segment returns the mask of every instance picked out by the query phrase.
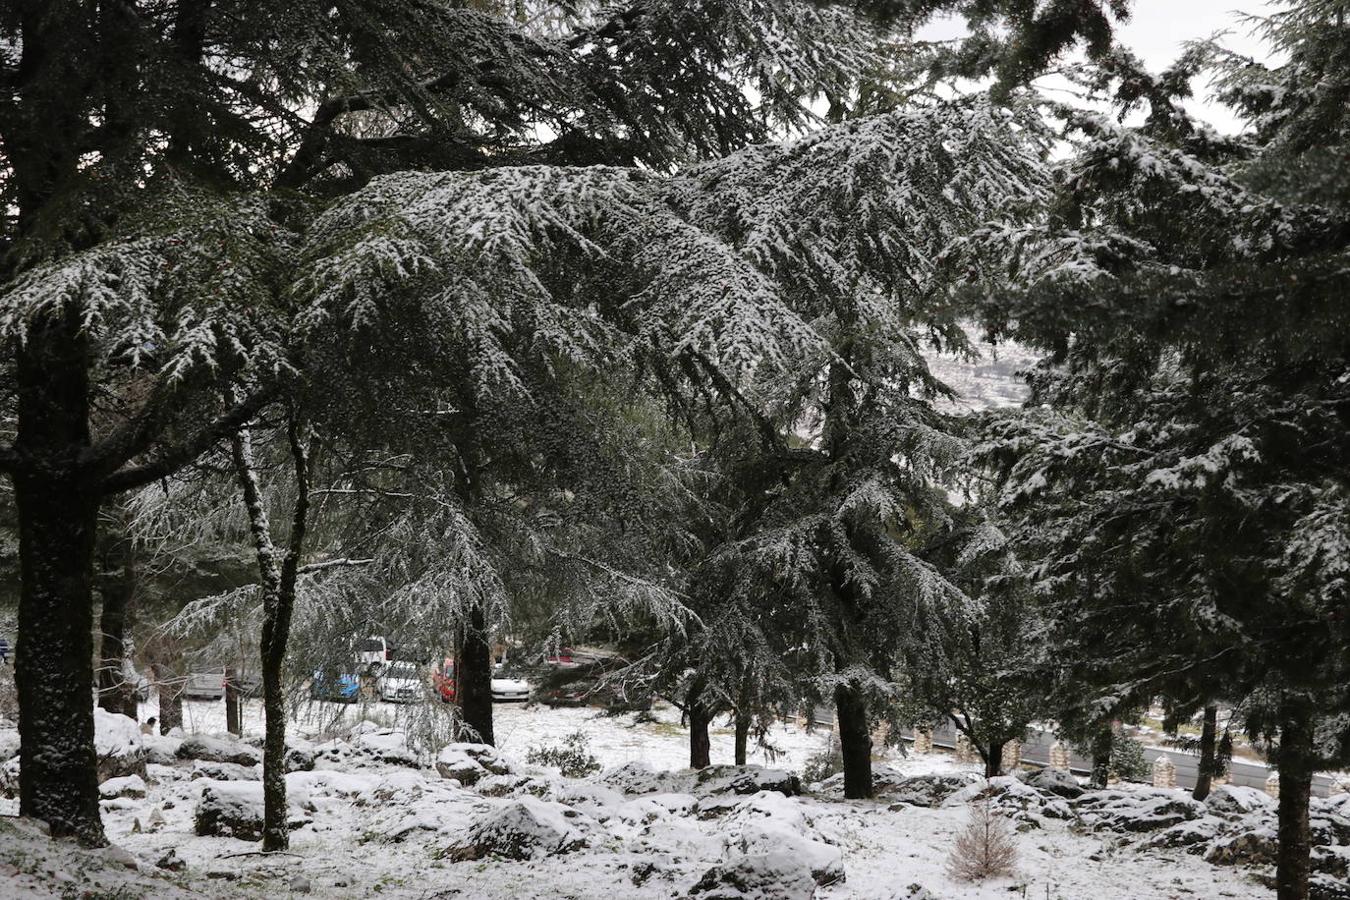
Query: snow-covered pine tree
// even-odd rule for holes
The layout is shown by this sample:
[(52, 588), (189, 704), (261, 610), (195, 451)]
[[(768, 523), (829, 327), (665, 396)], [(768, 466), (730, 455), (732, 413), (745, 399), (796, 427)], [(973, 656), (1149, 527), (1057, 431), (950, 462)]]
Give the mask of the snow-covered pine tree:
[[(1258, 24), (1284, 53), (1278, 65), (1240, 59), (1210, 45), (1195, 51), (1218, 72), (1220, 89), (1256, 126), (1244, 142), (1220, 141), (1200, 128), (1175, 128), (1177, 108), (1136, 130), (1090, 116), (1078, 118), (1087, 140), (1064, 172), (1062, 202), (1048, 225), (995, 240), (1026, 284), (995, 317), (1054, 355), (1037, 382), (1039, 398), (1058, 407), (1001, 430), (1010, 505), (1025, 503), (1045, 509), (1043, 586), (1073, 598), (1064, 622), (1087, 669), (1098, 661), (1103, 702), (1116, 703), (1160, 690), (1206, 691), (1241, 698), (1248, 731), (1272, 738), (1282, 783), (1277, 893), (1282, 900), (1309, 896), (1308, 801), (1312, 772), (1346, 759), (1346, 458), (1347, 358), (1345, 311), (1347, 240), (1344, 182), (1330, 162), (1345, 147), (1345, 2), (1292, 2)], [(1155, 78), (1145, 102), (1156, 105), (1176, 90)]]

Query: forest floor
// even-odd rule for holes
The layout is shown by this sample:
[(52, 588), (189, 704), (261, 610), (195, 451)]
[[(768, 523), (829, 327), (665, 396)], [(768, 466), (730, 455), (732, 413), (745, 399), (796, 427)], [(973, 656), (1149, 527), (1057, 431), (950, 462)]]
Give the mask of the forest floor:
[[(679, 772), (688, 751), (677, 710), (662, 708), (645, 721), (631, 715), (608, 717), (594, 710), (497, 707), (497, 740), (514, 773), (462, 786), (407, 750), (405, 734), (393, 727), (407, 711), (376, 704), (346, 709), (343, 722), (303, 717), (293, 725), (298, 745), (318, 757), (313, 769), (287, 776), (296, 819), (289, 855), (261, 856), (256, 842), (196, 834), (195, 820), (206, 788), (223, 794), (257, 777), (256, 768), (175, 758), (174, 739), (152, 738), (145, 797), (125, 796), (104, 800), (104, 821), (115, 850), (89, 851), (48, 839), (27, 819), (0, 818), (0, 897), (123, 898), (197, 897), (602, 898), (686, 897), (712, 867), (749, 861), (762, 886), (700, 896), (774, 898), (1024, 898), (1122, 900), (1251, 897), (1264, 893), (1248, 869), (1210, 864), (1179, 849), (1149, 849), (1115, 831), (1093, 832), (1057, 812), (1053, 797), (1018, 817), (1016, 874), (980, 883), (956, 882), (945, 871), (955, 836), (968, 822), (969, 806), (958, 797), (929, 807), (894, 800), (844, 801), (833, 783), (793, 798), (771, 790), (743, 795)], [(767, 736), (777, 754), (756, 750), (751, 761), (798, 773), (809, 757), (827, 746), (829, 734), (784, 724)], [(943, 754), (904, 757), (890, 753), (877, 761), (891, 780), (979, 782), (972, 769)], [(577, 731), (605, 771), (575, 780), (524, 762), (530, 747), (557, 746)], [(222, 724), (219, 704), (188, 704), (188, 730), (217, 734)], [(713, 762), (731, 759), (732, 731), (719, 727), (713, 734)], [(245, 711), (246, 738), (260, 733), (260, 713), (255, 703)], [(174, 873), (156, 866), (171, 850), (185, 867)], [(16, 803), (0, 800), (0, 812), (14, 815)], [(801, 881), (802, 861), (815, 876)]]

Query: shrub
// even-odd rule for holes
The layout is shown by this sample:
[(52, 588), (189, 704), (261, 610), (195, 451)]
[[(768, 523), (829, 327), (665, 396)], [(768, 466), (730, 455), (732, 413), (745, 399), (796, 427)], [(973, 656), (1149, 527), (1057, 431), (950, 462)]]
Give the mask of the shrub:
[(550, 746), (532, 747), (527, 751), (526, 758), (527, 762), (537, 765), (545, 765), (557, 768), (563, 776), (571, 778), (585, 777), (601, 770), (601, 765), (595, 756), (589, 752), (588, 740), (584, 732), (578, 731), (565, 737), (561, 746)]
[(1016, 846), (1006, 819), (995, 810), (991, 801), (991, 791), (985, 791), (970, 804), (970, 819), (964, 830), (958, 834), (947, 864), (949, 874), (956, 880), (973, 881), (1013, 875), (1017, 854)]
[(1128, 735), (1118, 732), (1114, 737), (1111, 748), (1110, 769), (1122, 779), (1129, 781), (1148, 781), (1151, 777), (1151, 765), (1146, 759), (1144, 747), (1139, 741)]
[(807, 785), (819, 782), (843, 771), (843, 763), (841, 746), (836, 736), (832, 735), (826, 748), (808, 757), (803, 766), (801, 777), (802, 783)]

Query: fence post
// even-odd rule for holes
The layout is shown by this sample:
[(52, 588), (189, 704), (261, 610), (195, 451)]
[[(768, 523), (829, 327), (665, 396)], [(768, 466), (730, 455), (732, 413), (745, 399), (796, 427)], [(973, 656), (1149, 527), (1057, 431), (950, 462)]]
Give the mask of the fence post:
[(1005, 744), (1002, 752), (1001, 767), (1003, 771), (1011, 773), (1020, 768), (1021, 764), (1021, 740), (1014, 739)]
[(1068, 745), (1058, 739), (1050, 745), (1049, 752), (1049, 764), (1052, 769), (1067, 771), (1070, 769), (1070, 751)]
[(1171, 789), (1176, 787), (1176, 766), (1164, 755), (1159, 755), (1154, 763), (1152, 770), (1152, 782), (1154, 787)]
[(1279, 799), (1279, 777), (1278, 772), (1271, 772), (1265, 782), (1265, 792), (1273, 798)]
[(956, 738), (956, 757), (958, 762), (972, 762), (976, 754), (968, 737), (963, 734), (958, 734)]
[(928, 754), (933, 752), (934, 743), (932, 729), (916, 729), (914, 733), (914, 752), (921, 754)]

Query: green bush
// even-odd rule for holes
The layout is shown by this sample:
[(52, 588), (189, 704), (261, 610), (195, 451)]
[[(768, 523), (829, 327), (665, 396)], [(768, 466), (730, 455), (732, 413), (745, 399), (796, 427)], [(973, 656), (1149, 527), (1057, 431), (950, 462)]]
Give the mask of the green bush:
[(557, 768), (563, 776), (573, 778), (582, 778), (600, 771), (601, 765), (595, 756), (589, 752), (588, 740), (584, 732), (578, 731), (565, 737), (562, 746), (550, 746), (532, 747), (527, 751), (526, 758), (527, 762), (537, 765), (545, 765)]

